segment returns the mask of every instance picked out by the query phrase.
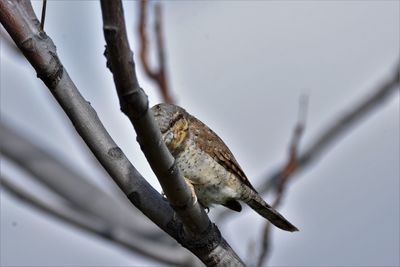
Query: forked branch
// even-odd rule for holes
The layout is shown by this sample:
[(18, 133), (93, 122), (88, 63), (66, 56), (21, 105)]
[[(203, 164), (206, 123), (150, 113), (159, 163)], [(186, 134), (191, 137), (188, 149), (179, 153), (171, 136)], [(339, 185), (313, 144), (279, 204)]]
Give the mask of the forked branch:
[[(121, 150), (110, 137), (91, 106), (81, 95), (58, 58), (55, 47), (51, 39), (39, 29), (40, 24), (35, 15), (29, 1), (16, 2), (4, 0), (0, 0), (0, 21), (11, 37), (37, 72), (38, 76), (46, 85), (65, 112), (77, 131), (102, 165), (135, 206), (162, 229), (192, 252), (206, 264), (210, 266), (218, 266), (232, 264), (238, 266), (245, 265), (221, 236), (216, 226), (210, 223), (207, 216), (197, 203), (192, 206), (190, 190), (185, 190), (186, 185), (181, 177), (172, 157), (161, 140), (159, 130), (155, 123), (148, 106), (147, 98), (137, 82), (132, 55), (127, 42), (121, 1), (102, 1), (105, 34), (107, 41), (108, 65), (113, 71), (117, 90), (121, 101), (121, 108), (127, 114), (132, 121), (138, 134), (139, 141), (148, 159), (156, 173), (172, 205), (184, 222), (186, 231), (182, 232), (182, 222), (177, 217), (169, 204), (146, 181), (128, 160)], [(158, 158), (162, 160), (155, 164)]]

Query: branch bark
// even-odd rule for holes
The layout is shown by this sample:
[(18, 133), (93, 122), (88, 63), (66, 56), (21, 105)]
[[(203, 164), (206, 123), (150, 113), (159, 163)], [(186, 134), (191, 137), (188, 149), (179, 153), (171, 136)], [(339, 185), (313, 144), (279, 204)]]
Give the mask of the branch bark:
[(16, 2), (0, 0), (0, 21), (19, 48), (37, 72), (38, 76), (42, 79), (65, 112), (82, 138), (95, 156), (132, 203), (161, 228), (173, 237), (178, 238), (179, 223), (174, 218), (174, 212), (160, 195), (140, 174), (128, 160), (106, 131), (94, 110), (87, 101), (83, 98), (70, 78), (67, 72), (61, 64), (52, 41), (45, 33), (39, 31), (39, 22), (34, 13), (29, 1)]
[[(155, 229), (147, 229), (139, 226), (145, 223), (137, 217), (138, 213), (135, 210), (124, 205), (119, 201), (108, 194), (92, 183), (85, 177), (76, 171), (65, 165), (63, 161), (58, 159), (56, 155), (50, 153), (44, 148), (22, 136), (3, 121), (0, 124), (0, 153), (11, 160), (54, 193), (67, 201), (71, 206), (83, 212), (89, 213), (106, 221), (113, 225), (124, 228), (136, 235), (153, 240), (161, 239), (161, 232), (156, 232)], [(107, 179), (105, 176), (101, 178)]]
[[(55, 47), (51, 39), (45, 33), (39, 30), (39, 22), (36, 17), (29, 1), (14, 1), (0, 0), (0, 21), (24, 55), (35, 69), (40, 79), (44, 82), (65, 112), (82, 138), (96, 157), (113, 179), (134, 205), (162, 229), (191, 251), (206, 264), (210, 266), (234, 265), (243, 266), (244, 264), (221, 236), (216, 226), (210, 223), (203, 210), (197, 205), (191, 206), (191, 196), (172, 158), (162, 141), (154, 144), (154, 140), (161, 140), (160, 133), (148, 108), (147, 98), (137, 82), (132, 55), (126, 40), (126, 32), (122, 12), (122, 4), (118, 1), (102, 1), (105, 35), (108, 40), (108, 51), (115, 56), (108, 63), (116, 76), (117, 70), (122, 71), (115, 80), (123, 109), (132, 120), (139, 137), (139, 142), (146, 151), (146, 155), (161, 181), (167, 195), (187, 227), (182, 235), (182, 222), (176, 218), (173, 210), (157, 191), (152, 188), (128, 160), (124, 154), (111, 138), (98, 118), (94, 110), (90, 105), (81, 95), (58, 58)], [(162, 159), (161, 163), (156, 163), (158, 159)], [(112, 18), (113, 14), (119, 17)], [(123, 58), (118, 56), (128, 56)], [(187, 235), (191, 233), (196, 235)]]
[(122, 190), (138, 208), (162, 228), (174, 236), (175, 229), (170, 229), (166, 226), (174, 216), (173, 211), (156, 190), (153, 189), (128, 160), (121, 150), (115, 143), (109, 135), (100, 121), (95, 111), (79, 92), (58, 58), (55, 47), (51, 39), (43, 32), (38, 31), (39, 22), (35, 16), (29, 1), (16, 2), (0, 0), (0, 21), (14, 41), (37, 72), (38, 76), (46, 84), (50, 91), (63, 109), (79, 134), (99, 161)]
[(122, 3), (118, 1), (101, 1), (104, 25), (103, 26), (105, 39), (107, 44), (105, 54), (107, 61), (107, 65), (112, 72), (118, 95), (122, 112), (129, 118), (137, 134), (137, 139), (151, 167), (158, 178), (163, 189), (169, 201), (185, 224), (189, 233), (195, 236), (199, 233), (206, 231), (210, 223), (204, 211), (198, 203), (194, 203), (194, 199), (176, 165), (173, 157), (164, 143), (157, 125), (149, 108), (147, 96), (139, 85), (137, 79), (135, 71), (135, 64), (133, 60), (133, 55), (128, 44), (122, 8)]
[(9, 178), (0, 177), (0, 182), (2, 189), (3, 189), (24, 203), (46, 214), (80, 229), (118, 245), (119, 245), (133, 252), (157, 261), (161, 263), (176, 266), (188, 266), (193, 265), (191, 261), (193, 258), (182, 257), (182, 254), (177, 254), (169, 248), (161, 246), (132, 234), (131, 232), (115, 224), (105, 221), (98, 217), (89, 215), (68, 207), (59, 208), (55, 205), (49, 205), (47, 202), (43, 201), (18, 187)]
[(123, 11), (122, 2), (114, 0), (100, 0), (103, 18), (103, 27), (105, 39), (107, 44), (105, 54), (107, 61), (107, 65), (112, 72), (122, 112), (129, 118), (137, 134), (137, 139), (153, 171), (156, 175), (171, 205), (176, 212), (184, 227), (180, 239), (181, 243), (197, 255), (206, 265), (220, 265), (231, 264), (239, 266), (244, 264), (221, 236), (217, 227), (211, 223), (206, 214), (192, 195), (173, 158), (162, 139), (160, 131), (149, 108), (147, 96), (139, 85), (135, 71), (135, 63), (128, 43)]

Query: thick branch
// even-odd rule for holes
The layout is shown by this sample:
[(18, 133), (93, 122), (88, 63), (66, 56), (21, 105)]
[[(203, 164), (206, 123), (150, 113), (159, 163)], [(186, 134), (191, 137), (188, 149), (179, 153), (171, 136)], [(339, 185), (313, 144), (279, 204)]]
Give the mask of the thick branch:
[(21, 52), (17, 47), (13, 41), (3, 27), (0, 27), (0, 41), (1, 45), (4, 45), (8, 47), (16, 56), (20, 57), (22, 56)]
[(113, 73), (114, 80), (119, 98), (122, 111), (126, 114), (131, 121), (136, 131), (138, 141), (155, 174), (156, 174), (165, 193), (170, 203), (174, 207), (189, 230), (194, 236), (204, 231), (208, 228), (209, 222), (208, 218), (199, 204), (195, 203), (183, 178), (176, 166), (175, 161), (163, 141), (158, 127), (149, 108), (147, 96), (139, 85), (137, 80), (133, 58), (127, 39), (122, 8), (122, 4), (118, 1), (101, 1), (102, 7), (104, 26), (103, 26), (105, 38), (107, 43), (106, 51), (107, 65)]
[(171, 205), (184, 224), (184, 230), (181, 239), (182, 244), (193, 252), (205, 263), (209, 265), (234, 264), (239, 266), (243, 264), (239, 258), (220, 235), (219, 231), (215, 225), (210, 222), (204, 211), (192, 196), (173, 158), (162, 139), (160, 131), (149, 108), (147, 96), (139, 85), (137, 80), (132, 52), (128, 43), (122, 5), (121, 1), (111, 0), (102, 0), (101, 5), (103, 20), (103, 29), (107, 45), (105, 54), (107, 59), (107, 65), (112, 72), (120, 102), (121, 109), (131, 121), (136, 131), (139, 144), (158, 179)]
[(35, 144), (12, 129), (4, 122), (4, 121), (0, 123), (0, 132), (1, 136), (0, 143), (0, 152), (6, 157), (11, 160), (37, 180), (43, 184), (56, 194), (66, 200), (69, 204), (82, 211), (93, 215), (99, 217), (113, 225), (125, 228), (131, 231), (137, 235), (150, 238), (154, 240), (156, 236), (161, 237), (160, 232), (155, 233), (154, 229), (149, 232), (140, 227), (140, 221), (134, 209), (128, 208), (119, 201), (109, 195), (80, 174), (69, 167), (55, 155), (49, 153), (46, 149)]
[(39, 22), (35, 16), (29, 1), (22, 1), (21, 4), (12, 1), (0, 0), (0, 21), (20, 49), (48, 87), (53, 95), (65, 112), (77, 131), (95, 156), (132, 203), (163, 230), (176, 239), (178, 239), (179, 223), (174, 217), (174, 212), (155, 189), (146, 181), (128, 160), (124, 154), (111, 138), (98, 118), (96, 113), (87, 101), (83, 98), (70, 78), (67, 72), (61, 64), (52, 41), (44, 32), (40, 32), (38, 27)]
[[(163, 200), (159, 193), (154, 190), (129, 162), (126, 157), (109, 135), (88, 102), (82, 97), (59, 60), (54, 45), (49, 37), (38, 29), (39, 23), (28, 1), (16, 2), (0, 0), (0, 21), (49, 89), (69, 118), (78, 132), (96, 157), (106, 170), (135, 206), (167, 233), (180, 242), (200, 258), (206, 264), (212, 266), (228, 264), (244, 265), (222, 237), (217, 228), (212, 224), (207, 223), (207, 231), (199, 231), (201, 238), (194, 240), (181, 233), (181, 223), (175, 218), (174, 213), (169, 204)], [(122, 83), (117, 83), (118, 90), (123, 101), (121, 101), (123, 110), (127, 112), (134, 121), (138, 132), (138, 136), (142, 137), (140, 143), (152, 149), (147, 155), (151, 162), (159, 158), (161, 153), (164, 162), (160, 165), (167, 169), (159, 168), (167, 173), (157, 173), (161, 177), (179, 177), (176, 182), (183, 183), (182, 178), (177, 174), (175, 165), (167, 161), (169, 153), (166, 149), (158, 151), (161, 142), (154, 146), (153, 141), (162, 139), (149, 139), (160, 134), (148, 109), (147, 99), (142, 91), (138, 86), (133, 68), (133, 60), (128, 45), (120, 52), (125, 56), (128, 50), (131, 57), (123, 58), (117, 58), (117, 62), (127, 63), (127, 65), (111, 64), (118, 67), (124, 66)], [(192, 206), (181, 206), (192, 199), (187, 190), (172, 192), (177, 188), (182, 189), (183, 187), (168, 182), (164, 184), (164, 191), (169, 192), (171, 202), (181, 204), (174, 207), (180, 210), (181, 218), (193, 222), (189, 229), (200, 229), (205, 225), (204, 221), (209, 222), (208, 217), (204, 216), (204, 212), (198, 205)], [(105, 25), (106, 36), (110, 37), (110, 46), (117, 42), (114, 38), (122, 37), (118, 34), (118, 27)], [(120, 2), (104, 1), (102, 3), (118, 9), (116, 14), (122, 15), (122, 7)], [(187, 216), (189, 209), (191, 214), (196, 213), (198, 221), (194, 221), (192, 216)], [(183, 202), (180, 196), (189, 196)], [(128, 81), (125, 76), (128, 72)], [(128, 83), (130, 87), (124, 87)], [(126, 30), (124, 35), (126, 40)]]
[(159, 246), (153, 242), (143, 239), (133, 235), (117, 225), (107, 222), (100, 218), (91, 216), (85, 213), (79, 212), (72, 208), (64, 207), (61, 209), (54, 205), (50, 205), (16, 186), (11, 180), (0, 177), (0, 183), (2, 188), (15, 197), (38, 210), (58, 219), (63, 222), (66, 222), (80, 229), (88, 232), (96, 236), (112, 242), (117, 245), (120, 245), (131, 251), (165, 264), (177, 266), (188, 266), (191, 262), (186, 258), (179, 257), (179, 255), (164, 246)]

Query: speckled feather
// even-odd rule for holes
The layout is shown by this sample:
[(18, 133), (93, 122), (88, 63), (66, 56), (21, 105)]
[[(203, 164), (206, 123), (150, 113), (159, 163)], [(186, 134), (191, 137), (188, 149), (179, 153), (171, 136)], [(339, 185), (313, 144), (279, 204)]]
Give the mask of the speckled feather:
[(236, 211), (241, 211), (241, 206), (238, 200), (245, 202), (255, 211), (281, 229), (289, 231), (297, 231), (297, 228), (288, 221), (278, 212), (266, 203), (258, 194), (247, 178), (240, 166), (237, 162), (232, 153), (218, 135), (198, 119), (188, 113), (181, 107), (169, 104), (159, 104), (151, 108), (153, 112), (157, 123), (163, 136), (163, 140), (176, 160), (176, 164), (185, 178), (186, 182), (201, 204), (205, 207), (209, 207), (215, 204), (220, 204)]
[(194, 140), (197, 146), (206, 153), (227, 170), (232, 173), (236, 175), (244, 183), (252, 189), (256, 191), (254, 187), (253, 187), (243, 171), (231, 152), (220, 137), (206, 125), (196, 118), (187, 113), (186, 112), (185, 116), (189, 121), (189, 128), (191, 132), (194, 136)]

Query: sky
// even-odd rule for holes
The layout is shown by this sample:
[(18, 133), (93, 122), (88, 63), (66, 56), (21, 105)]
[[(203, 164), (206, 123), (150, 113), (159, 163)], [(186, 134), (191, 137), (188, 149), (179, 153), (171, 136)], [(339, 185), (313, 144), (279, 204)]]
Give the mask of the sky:
[[(299, 95), (306, 94), (310, 97), (306, 128), (300, 149), (310, 144), (329, 123), (350, 109), (390, 75), (400, 56), (400, 1), (169, 1), (163, 3), (168, 72), (173, 95), (179, 104), (214, 130), (228, 145), (256, 189), (269, 173), (285, 162), (290, 137), (297, 118)], [(274, 230), (272, 255), (268, 262), (269, 266), (398, 266), (400, 245), (399, 124), (399, 95), (398, 90), (386, 103), (358, 123), (309, 168), (295, 176), (279, 210), (301, 230), (294, 234)], [(130, 123), (120, 111), (111, 74), (106, 67), (100, 5), (97, 1), (48, 1), (45, 29), (56, 45), (60, 59), (82, 94), (89, 101), (110, 134), (135, 166), (158, 191), (160, 187), (140, 150)], [(156, 266), (155, 262), (129, 252), (35, 211), (1, 190), (1, 266)], [(69, 121), (26, 60), (14, 52), (2, 40), (0, 47), (0, 103), (1, 119), (12, 124), (21, 133), (55, 153), (74, 169), (86, 174), (92, 182), (111, 192), (110, 181), (98, 179), (99, 173)], [(241, 213), (233, 214), (219, 225), (222, 234), (243, 259), (251, 265), (258, 254), (264, 219), (248, 208)], [(126, 1), (124, 5), (130, 44), (135, 54), (138, 48), (136, 31), (138, 7), (135, 1)], [(27, 175), (2, 157), (0, 171), (24, 186), (30, 186)], [(152, 105), (161, 102), (157, 89), (146, 77), (138, 63), (138, 78)], [(35, 11), (40, 14), (41, 1), (34, 1)], [(210, 211), (211, 218), (224, 208)]]

